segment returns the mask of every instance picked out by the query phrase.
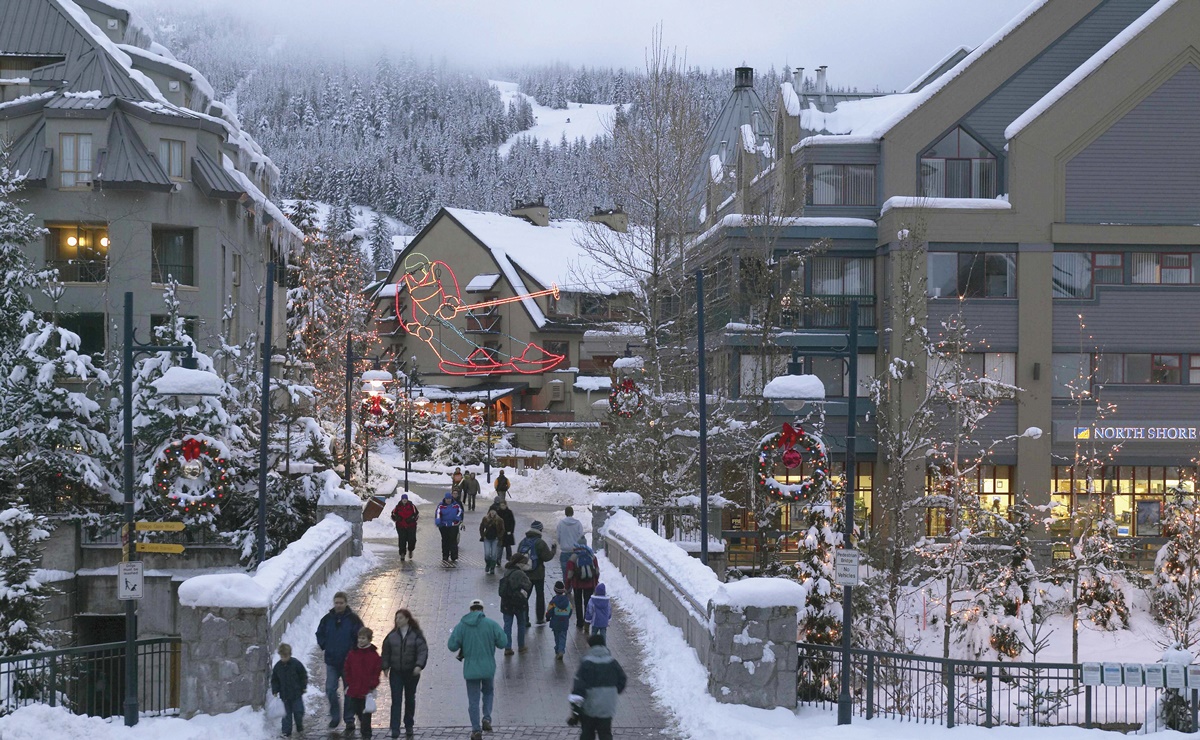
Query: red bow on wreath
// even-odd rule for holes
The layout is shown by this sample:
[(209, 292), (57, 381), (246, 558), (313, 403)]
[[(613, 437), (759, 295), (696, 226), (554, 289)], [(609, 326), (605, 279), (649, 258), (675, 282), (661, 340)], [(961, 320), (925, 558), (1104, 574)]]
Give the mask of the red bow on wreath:
[(196, 459), (200, 456), (202, 449), (202, 444), (197, 438), (186, 438), (182, 444), (182, 454), (186, 461), (191, 461)]
[(790, 424), (785, 422), (783, 426), (779, 441), (780, 447), (784, 449), (791, 448), (804, 437), (804, 431), (801, 429), (793, 428)]
[(380, 396), (371, 396), (371, 404), (368, 412), (373, 415), (382, 415), (383, 413), (382, 405)]

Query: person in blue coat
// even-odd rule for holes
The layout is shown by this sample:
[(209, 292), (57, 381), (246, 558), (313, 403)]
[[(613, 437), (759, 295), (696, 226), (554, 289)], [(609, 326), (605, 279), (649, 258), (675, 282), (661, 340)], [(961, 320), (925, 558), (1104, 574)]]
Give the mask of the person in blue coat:
[(607, 626), (611, 620), (611, 605), (606, 593), (606, 585), (600, 582), (596, 587), (591, 599), (587, 603), (585, 610), (585, 621), (590, 627), (590, 634), (606, 635)]
[(363, 625), (362, 621), (348, 605), (347, 595), (343, 592), (337, 592), (334, 597), (332, 609), (322, 617), (316, 632), (318, 647), (323, 651), (326, 671), (326, 694), (330, 704), (330, 716), (329, 729), (336, 729), (343, 718), (348, 725), (352, 725), (354, 720), (352, 709), (347, 702), (343, 712), (339, 694), (339, 681), (345, 690), (344, 667), (347, 655), (356, 644), (358, 631)]
[(442, 501), (436, 509), (435, 522), (441, 536), (442, 558), (444, 564), (458, 563), (458, 541), (459, 533), (463, 520), (463, 509), (451, 492), (446, 492)]

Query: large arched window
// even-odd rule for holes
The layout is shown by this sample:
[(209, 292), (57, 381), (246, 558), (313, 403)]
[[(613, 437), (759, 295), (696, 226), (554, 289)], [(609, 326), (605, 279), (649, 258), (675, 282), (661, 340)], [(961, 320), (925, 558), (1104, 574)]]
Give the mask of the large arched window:
[(995, 198), (997, 194), (997, 159), (990, 151), (960, 127), (952, 131), (923, 154), (921, 160), (921, 189), (923, 197), (974, 198)]

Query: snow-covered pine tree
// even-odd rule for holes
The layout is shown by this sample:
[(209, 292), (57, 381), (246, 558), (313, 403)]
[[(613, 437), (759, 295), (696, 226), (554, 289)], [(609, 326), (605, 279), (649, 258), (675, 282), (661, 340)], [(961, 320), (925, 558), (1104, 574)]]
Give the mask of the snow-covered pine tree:
[(837, 645), (841, 641), (842, 610), (840, 589), (835, 587), (834, 552), (843, 543), (842, 518), (834, 515), (837, 508), (826, 493), (822, 493), (820, 500), (808, 505), (794, 507), (801, 509), (803, 518), (797, 528), (797, 561), (795, 565), (795, 577), (806, 590), (805, 607), (798, 615), (800, 639), (804, 642), (823, 645)]
[(1167, 505), (1161, 535), (1167, 540), (1157, 554), (1154, 570), (1150, 580), (1150, 612), (1166, 633), (1165, 644), (1177, 644), (1188, 650), (1200, 643), (1200, 510), (1194, 496), (1177, 490)]
[(483, 461), (486, 454), (485, 443), (479, 440), (481, 433), (472, 432), (468, 425), (452, 420), (445, 420), (437, 427), (435, 444), (433, 452), (433, 459), (441, 464), (459, 466), (477, 464)]
[(26, 505), (8, 506), (0, 512), (0, 656), (9, 656), (27, 652), (49, 649), (51, 633), (43, 627), (44, 621), (43, 608), (51, 589), (36, 579), (35, 573), (41, 562), (40, 543), (49, 537), (47, 522), (43, 516), (33, 513)]
[(1034, 559), (1030, 534), (1033, 524), (1032, 508), (1027, 495), (1023, 493), (1009, 510), (1010, 525), (1006, 527), (1004, 539), (1008, 550), (1003, 564), (993, 583), (990, 595), (992, 618), (991, 646), (1000, 657), (1018, 658), (1022, 651), (1021, 629), (1024, 605), (1029, 604), (1033, 598), (1037, 571)]
[(392, 233), (383, 214), (376, 213), (370, 225), (369, 238), (375, 271), (390, 270), (393, 264), (395, 256), (392, 244)]
[(560, 434), (554, 433), (551, 437), (544, 461), (544, 465), (550, 468), (561, 469), (566, 467), (566, 459), (564, 453), (562, 438)]

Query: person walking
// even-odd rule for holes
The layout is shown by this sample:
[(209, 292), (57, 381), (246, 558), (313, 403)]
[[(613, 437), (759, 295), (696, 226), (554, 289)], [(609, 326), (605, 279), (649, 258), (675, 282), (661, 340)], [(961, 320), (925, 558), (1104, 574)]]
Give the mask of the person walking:
[(626, 674), (608, 649), (604, 635), (593, 635), (588, 639), (589, 649), (575, 675), (570, 697), (572, 716), (567, 723), (572, 725), (577, 724), (581, 727), (580, 740), (612, 740), (612, 722), (615, 715), (618, 695), (624, 691), (627, 681)]
[(583, 524), (574, 517), (574, 510), (572, 506), (567, 506), (564, 511), (565, 516), (558, 522), (556, 530), (557, 541), (562, 577), (566, 580), (567, 561), (577, 545), (584, 540)]
[(512, 548), (515, 544), (514, 534), (516, 525), (515, 520), (515, 515), (508, 506), (507, 501), (498, 499), (491, 508), (493, 508), (504, 523), (504, 532), (501, 539), (501, 545), (504, 549), (504, 557), (510, 560), (513, 554)]
[(485, 574), (494, 574), (499, 563), (501, 552), (501, 539), (503, 535), (504, 523), (494, 508), (489, 510), (479, 525), (480, 539), (484, 544), (485, 568)]
[(506, 477), (503, 467), (499, 472), (494, 484), (494, 490), (499, 501), (506, 501), (507, 495), (510, 489), (511, 481)]
[(461, 503), (462, 502), (461, 493), (461, 488), (464, 476), (460, 467), (456, 467), (451, 476), (452, 482), (452, 491)]
[(499, 584), (500, 607), (503, 617), (504, 633), (509, 644), (505, 651), (506, 657), (514, 654), (512, 647), (512, 628), (515, 620), (517, 631), (517, 645), (520, 652), (525, 653), (526, 632), (529, 626), (528, 601), (531, 590), (531, 585), (528, 575), (529, 564), (526, 558), (518, 552), (505, 565), (506, 571)]
[(606, 593), (606, 585), (598, 582), (591, 597), (587, 602), (585, 609), (585, 621), (588, 625), (590, 634), (606, 635), (606, 631), (611, 619), (611, 603)]
[(480, 486), (475, 473), (469, 471), (464, 474), (463, 489), (466, 504), (469, 511), (474, 511), (476, 507), (476, 499), (480, 492)]
[(586, 608), (592, 597), (595, 588), (599, 580), (599, 566), (593, 551), (584, 544), (578, 544), (568, 559), (565, 582), (567, 586), (574, 594), (575, 608), (578, 629), (587, 629), (587, 625), (584, 620)]
[(573, 612), (571, 601), (563, 581), (557, 581), (554, 585), (554, 595), (551, 599), (550, 604), (543, 616), (549, 624), (554, 636), (556, 660), (562, 661), (564, 657), (568, 632)]
[(452, 492), (446, 492), (442, 501), (437, 507), (435, 515), (435, 524), (438, 528), (440, 533), (443, 565), (456, 565), (458, 558), (458, 536), (463, 519), (463, 512), (461, 506), (454, 498)]
[(307, 671), (300, 661), (292, 657), (292, 647), (286, 643), (281, 643), (278, 648), (279, 659), (272, 668), (271, 683), (271, 693), (280, 698), (284, 709), (281, 731), (285, 737), (291, 737), (294, 719), (296, 732), (304, 734), (303, 721), (305, 711), (303, 696), (308, 683)]
[(330, 716), (329, 729), (336, 729), (344, 717), (348, 728), (353, 725), (353, 715), (349, 701), (342, 707), (339, 696), (339, 681), (345, 689), (347, 685), (344, 675), (345, 658), (357, 642), (357, 634), (364, 625), (358, 616), (348, 605), (347, 594), (339, 591), (334, 595), (333, 608), (322, 617), (316, 632), (318, 647), (323, 651), (326, 671), (325, 691), (330, 705)]
[(399, 738), (402, 712), (406, 738), (414, 738), (415, 698), (417, 685), (428, 660), (428, 645), (420, 626), (409, 610), (401, 608), (395, 613), (394, 627), (384, 639), (381, 660), (383, 674), (388, 677), (391, 698), (390, 729), (392, 738)]
[[(454, 628), (447, 642), (448, 649), (452, 652), (459, 652), (463, 665), (463, 673), (467, 688), (468, 712), (472, 726), (471, 740), (482, 740), (484, 731), (492, 732), (491, 719), (494, 697), (494, 679), (496, 668), (495, 650), (507, 648), (509, 644), (499, 624), (484, 615), (484, 603), (476, 598), (470, 603), (469, 611)], [(479, 704), (482, 698), (482, 718)]]
[(546, 563), (552, 560), (557, 549), (557, 545), (552, 546), (547, 544), (542, 536), (544, 525), (539, 521), (534, 520), (525, 536), (517, 547), (517, 552), (528, 558), (531, 566), (529, 576), (536, 599), (535, 604), (535, 612), (538, 627), (544, 626), (544, 613), (546, 609), (545, 593)]
[(391, 516), (396, 528), (397, 532), (400, 560), (404, 562), (406, 558), (412, 559), (415, 550), (417, 523), (418, 525), (419, 512), (417, 508), (409, 499), (409, 494), (403, 493), (399, 503), (394, 507)]
[[(368, 697), (380, 684), (381, 659), (376, 647), (372, 644), (373, 632), (370, 628), (362, 627), (357, 633), (357, 644), (347, 655), (344, 668), (347, 707), (359, 721), (363, 738), (372, 738), (372, 715), (375, 709), (374, 705), (368, 706)], [(347, 719), (345, 736), (349, 737), (353, 735), (354, 729), (353, 719)]]

